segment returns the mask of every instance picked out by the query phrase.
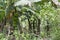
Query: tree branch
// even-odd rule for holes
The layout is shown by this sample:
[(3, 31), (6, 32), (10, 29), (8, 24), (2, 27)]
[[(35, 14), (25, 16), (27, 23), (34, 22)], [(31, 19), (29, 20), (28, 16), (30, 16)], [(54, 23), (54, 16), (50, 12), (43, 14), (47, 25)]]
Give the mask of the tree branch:
[(52, 2), (58, 6), (60, 6), (60, 2), (57, 1), (59, 0), (52, 0)]

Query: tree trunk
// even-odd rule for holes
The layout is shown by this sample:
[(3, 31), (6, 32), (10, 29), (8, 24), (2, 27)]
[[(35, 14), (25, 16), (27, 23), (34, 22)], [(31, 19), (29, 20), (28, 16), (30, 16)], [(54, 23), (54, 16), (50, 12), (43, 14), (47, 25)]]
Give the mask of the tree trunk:
[(17, 24), (18, 26), (18, 30), (20, 31), (20, 35), (23, 31), (22, 30), (22, 27), (19, 21), (19, 18)]
[(34, 20), (33, 23), (33, 31), (36, 35), (36, 29), (35, 31), (36, 27), (36, 25), (35, 21), (37, 20)]
[(32, 24), (30, 20), (28, 19), (29, 28), (29, 32), (32, 32)]
[(37, 35), (41, 34), (40, 33), (40, 28), (41, 20), (39, 19), (37, 19), (37, 23), (38, 21), (37, 26)]
[(46, 32), (48, 37), (50, 35), (49, 30), (50, 30), (49, 23), (47, 20)]

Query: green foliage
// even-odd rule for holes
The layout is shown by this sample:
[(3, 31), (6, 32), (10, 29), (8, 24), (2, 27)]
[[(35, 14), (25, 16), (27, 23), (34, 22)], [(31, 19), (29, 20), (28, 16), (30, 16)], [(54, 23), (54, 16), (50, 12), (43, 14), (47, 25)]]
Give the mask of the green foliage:
[[(48, 2), (49, 0), (42, 0), (42, 3), (39, 2), (34, 4), (33, 7), (24, 6), (22, 7), (21, 5), (20, 7), (15, 7), (7, 2), (10, 1), (12, 3), (18, 0), (9, 0), (7, 1), (5, 0), (5, 1), (3, 1), (1, 0), (1, 2), (0, 2), (0, 23), (5, 16), (7, 16), (11, 11), (15, 10), (15, 8), (16, 8), (16, 10), (13, 17), (13, 25), (15, 30), (14, 30), (14, 34), (16, 38), (16, 40), (18, 40), (19, 38), (21, 38), (21, 40), (36, 40), (37, 39), (36, 36), (32, 33), (30, 34), (30, 33), (28, 33), (25, 30), (23, 30), (24, 28), (22, 27), (23, 29), (22, 29), (24, 33), (21, 34), (19, 34), (19, 31), (17, 30), (19, 28), (17, 27), (18, 21), (20, 23), (21, 26), (24, 26), (23, 23), (27, 23), (25, 24), (26, 26), (25, 29), (27, 29), (28, 28), (28, 25), (29, 25), (28, 22), (25, 21), (28, 19), (31, 21), (31, 20), (33, 21), (39, 19), (41, 20), (41, 24), (40, 24), (41, 25), (41, 32), (39, 37), (43, 38), (47, 36), (46, 30), (45, 27), (47, 26), (47, 21), (49, 22), (50, 31), (49, 32), (52, 39), (52, 40), (59, 40), (60, 39), (60, 32), (59, 32), (60, 31), (60, 27), (59, 26), (60, 26), (60, 8), (58, 9), (58, 8), (55, 8), (53, 7), (51, 2)], [(0, 34), (0, 40), (4, 40), (6, 39), (3, 33), (2, 34)], [(6, 7), (8, 7), (6, 8)], [(18, 17), (20, 17), (18, 18)], [(43, 3), (43, 4), (42, 4)], [(7, 14), (7, 15), (6, 15)], [(19, 19), (19, 20), (18, 20)], [(27, 24), (27, 25), (26, 24)]]
[(59, 1), (60, 3), (60, 0), (58, 0)]

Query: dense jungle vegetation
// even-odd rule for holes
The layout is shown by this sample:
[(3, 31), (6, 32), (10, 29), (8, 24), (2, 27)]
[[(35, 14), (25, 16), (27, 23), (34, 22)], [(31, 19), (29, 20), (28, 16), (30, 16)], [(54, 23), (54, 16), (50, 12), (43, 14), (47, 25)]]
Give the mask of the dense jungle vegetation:
[(60, 0), (0, 0), (0, 40), (60, 40)]

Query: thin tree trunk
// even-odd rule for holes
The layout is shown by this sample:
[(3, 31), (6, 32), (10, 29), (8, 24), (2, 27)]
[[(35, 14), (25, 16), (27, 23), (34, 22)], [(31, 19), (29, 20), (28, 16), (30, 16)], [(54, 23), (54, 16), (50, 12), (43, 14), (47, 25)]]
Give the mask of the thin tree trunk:
[(36, 27), (35, 23), (35, 19), (33, 22), (33, 31), (36, 35), (36, 30), (35, 29)]
[(31, 22), (28, 18), (29, 29), (29, 32), (32, 32), (32, 27)]
[(49, 36), (50, 35), (49, 30), (50, 30), (49, 23), (47, 20), (46, 32), (47, 32), (47, 36)]
[(41, 20), (39, 19), (37, 19), (37, 23), (38, 21), (37, 26), (37, 33), (39, 36), (40, 32), (40, 28)]
[(18, 18), (17, 26), (18, 24), (18, 29), (20, 32), (20, 34), (23, 32), (22, 29), (19, 19)]
[(0, 29), (2, 30), (0, 30), (2, 33), (5, 25), (6, 25), (6, 21), (5, 16), (0, 23)]

